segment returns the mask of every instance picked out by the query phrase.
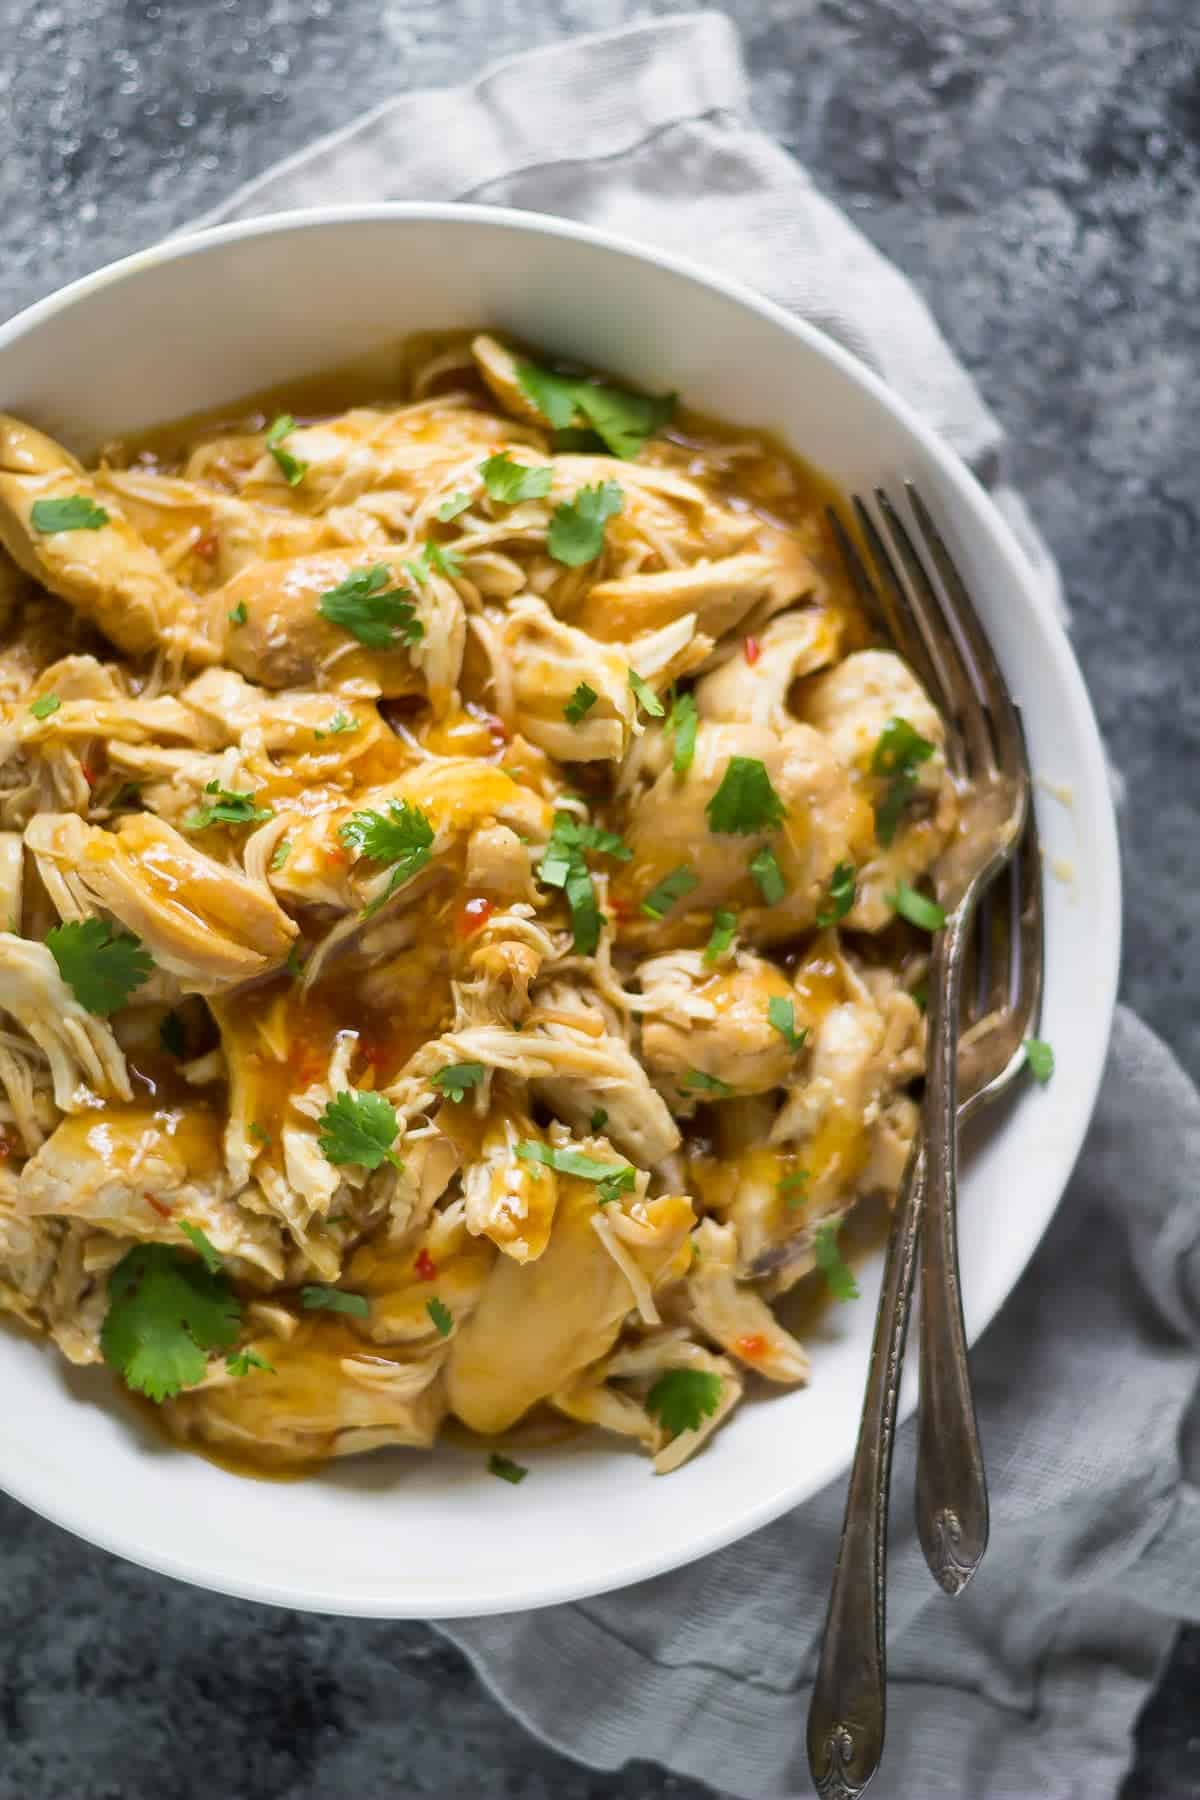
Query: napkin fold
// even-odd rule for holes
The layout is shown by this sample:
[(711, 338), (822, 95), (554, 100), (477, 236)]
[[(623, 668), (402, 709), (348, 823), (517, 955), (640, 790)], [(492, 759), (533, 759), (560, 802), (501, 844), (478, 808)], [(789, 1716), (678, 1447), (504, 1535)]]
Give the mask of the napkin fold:
[[(889, 1588), (890, 1698), (887, 1755), (873, 1793), (898, 1800), (1096, 1800), (1114, 1794), (1129, 1757), (1131, 1726), (1182, 1616), (1200, 1617), (1200, 1219), (1191, 1172), (1200, 1165), (1200, 1097), (1167, 1051), (1134, 1016), (1120, 1011), (1094, 1127), (1061, 1208), (1031, 1267), (975, 1351), (973, 1363), (992, 1492), (992, 1544), (980, 1574), (953, 1604), (932, 1587), (905, 1503), (914, 1478), (912, 1426), (898, 1435)], [(1055, 567), (1005, 478), (1002, 434), (912, 287), (815, 188), (805, 171), (751, 123), (740, 47), (725, 17), (701, 12), (578, 40), (504, 62), (463, 88), (403, 95), (268, 172), (198, 224), (338, 202), (442, 198), (549, 210), (693, 255), (754, 285), (847, 345), (922, 412), (989, 484), (1022, 539), (1052, 604), (1061, 604)], [(840, 1481), (801, 1508), (726, 1551), (637, 1587), (576, 1605), (438, 1627), (467, 1652), (487, 1687), (531, 1730), (576, 1758), (604, 1769), (648, 1758), (752, 1800), (809, 1795), (803, 1731), (844, 1497)]]

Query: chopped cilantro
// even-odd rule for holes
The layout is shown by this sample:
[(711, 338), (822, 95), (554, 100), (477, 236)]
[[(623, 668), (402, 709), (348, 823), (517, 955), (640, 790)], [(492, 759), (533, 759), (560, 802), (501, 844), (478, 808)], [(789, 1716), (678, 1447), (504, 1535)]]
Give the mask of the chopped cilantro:
[(282, 447), (283, 441), (296, 427), (296, 420), (290, 415), (284, 414), (277, 417), (266, 434), (265, 445), (289, 486), (297, 486), (303, 479), (310, 465), (299, 459)]
[(933, 933), (942, 929), (946, 922), (946, 915), (943, 909), (936, 901), (921, 894), (904, 881), (899, 881), (895, 891), (885, 896), (898, 914), (920, 929)]
[(236, 627), (246, 624), (248, 616), (246, 604), (243, 600), (227, 613), (228, 622)]
[(724, 909), (716, 909), (713, 914), (712, 930), (703, 954), (704, 963), (711, 965), (727, 952), (733, 942), (737, 929), (737, 918), (734, 912)]
[(441, 1300), (436, 1296), (429, 1299), (426, 1303), (426, 1310), (435, 1328), (440, 1336), (444, 1338), (449, 1336), (453, 1329), (453, 1315)]
[(279, 840), (271, 857), (269, 866), (270, 872), (279, 872), (286, 865), (291, 849), (290, 839), (284, 837)]
[(517, 362), (517, 379), (526, 395), (552, 427), (561, 432), (572, 428), (578, 415), (582, 414), (608, 449), (623, 460), (636, 456), (649, 436), (672, 418), (676, 402), (675, 395), (654, 397), (581, 378), (566, 377), (527, 361)]
[(205, 785), (204, 793), (215, 798), (199, 806), (181, 821), (183, 829), (190, 832), (204, 831), (215, 824), (224, 824), (242, 826), (263, 822), (274, 816), (272, 809), (256, 807), (254, 793), (225, 790), (218, 781), (214, 780)]
[(344, 1090), (327, 1104), (318, 1122), (318, 1145), (326, 1160), (336, 1166), (352, 1164), (374, 1171), (386, 1161), (398, 1168), (402, 1166), (392, 1147), (400, 1130), (395, 1110), (381, 1094), (368, 1091)]
[(125, 1253), (108, 1277), (109, 1305), (99, 1339), (104, 1360), (123, 1377), (128, 1387), (158, 1403), (203, 1380), (209, 1353), (227, 1351), (236, 1340), (241, 1324), (241, 1308), (226, 1276), (181, 1247), (142, 1243)]
[(516, 463), (506, 450), (491, 456), (478, 467), (489, 497), (502, 504), (514, 505), (526, 500), (543, 498), (550, 492), (554, 472), (550, 465), (530, 466)]
[(488, 1457), (486, 1466), (489, 1473), (513, 1485), (518, 1485), (525, 1479), (529, 1472), (528, 1468), (496, 1452), (491, 1452)]
[(416, 616), (409, 589), (389, 587), (393, 571), (383, 562), (353, 570), (335, 587), (321, 594), (316, 608), (323, 618), (347, 631), (367, 648), (378, 650), (392, 650), (398, 644), (412, 646), (424, 637), (424, 626)]
[(559, 503), (552, 516), (547, 543), (550, 555), (565, 566), (577, 567), (598, 558), (604, 546), (604, 531), (607, 520), (621, 512), (624, 502), (621, 488), (612, 480), (579, 489), (572, 502)]
[(462, 575), (462, 564), (460, 558), (450, 547), (441, 545), (432, 539), (427, 539), (422, 553), (426, 566), (448, 579)]
[(659, 1376), (648, 1392), (645, 1403), (647, 1411), (658, 1419), (670, 1440), (687, 1431), (700, 1429), (704, 1419), (713, 1416), (718, 1408), (721, 1392), (721, 1379), (716, 1373), (683, 1368), (670, 1370)]
[(764, 901), (768, 905), (778, 904), (787, 894), (787, 886), (774, 853), (769, 847), (763, 846), (750, 861), (749, 870), (759, 889)]
[(893, 841), (903, 813), (918, 787), (918, 767), (934, 754), (935, 745), (921, 736), (903, 719), (892, 717), (885, 725), (872, 755), (871, 773), (888, 779), (888, 785), (875, 807), (876, 838), (882, 846), (889, 847)]
[(361, 721), (357, 717), (340, 710), (332, 716), (327, 726), (314, 728), (314, 736), (318, 741), (333, 736), (350, 734), (360, 729)]
[(579, 384), (577, 379), (563, 376), (528, 361), (517, 361), (516, 372), (519, 384), (526, 395), (551, 426), (560, 430), (571, 426), (577, 411), (576, 390)]
[(245, 1349), (231, 1354), (226, 1361), (227, 1373), (236, 1378), (244, 1378), (254, 1371), (266, 1372), (276, 1374), (277, 1370), (271, 1363), (252, 1350)]
[(631, 1165), (600, 1160), (585, 1153), (564, 1147), (556, 1148), (535, 1140), (525, 1140), (517, 1145), (516, 1156), (527, 1163), (549, 1166), (559, 1173), (598, 1183), (598, 1202), (602, 1204), (618, 1199), (619, 1193), (633, 1191), (637, 1174)]
[(673, 739), (673, 767), (676, 774), (682, 776), (690, 769), (694, 758), (698, 723), (698, 711), (694, 696), (689, 692), (681, 692), (673, 697), (667, 728)]
[(665, 709), (663, 703), (651, 687), (631, 667), (628, 671), (628, 685), (644, 712), (651, 717), (660, 718), (664, 716)]
[(768, 1002), (768, 1022), (784, 1039), (790, 1051), (797, 1052), (802, 1047), (807, 1037), (807, 1028), (801, 1028), (798, 1032), (795, 1027), (793, 999), (773, 995)]
[(35, 530), (44, 535), (77, 530), (97, 530), (110, 523), (110, 516), (106, 510), (84, 495), (73, 495), (60, 498), (35, 500), (31, 508), (30, 519)]
[(538, 878), (542, 884), (563, 890), (571, 917), (575, 949), (582, 955), (592, 955), (599, 941), (601, 920), (594, 887), (584, 853), (589, 850), (627, 861), (632, 854), (617, 835), (580, 820), (570, 813), (555, 813), (553, 829), (538, 870)]
[(786, 815), (786, 807), (771, 782), (764, 763), (756, 758), (734, 756), (730, 760), (720, 784), (705, 808), (710, 830), (714, 833), (750, 835), (779, 827)]
[(587, 682), (580, 682), (563, 709), (566, 720), (573, 725), (579, 724), (591, 709), (599, 697), (596, 691)]
[(599, 1133), (607, 1123), (609, 1116), (607, 1110), (598, 1106), (592, 1113), (589, 1122), (589, 1128), (592, 1133)]
[(452, 497), (441, 503), (436, 510), (436, 517), (443, 522), (451, 522), (469, 508), (472, 502), (472, 496), (463, 490), (457, 490)]
[(807, 1188), (811, 1173), (806, 1170), (796, 1170), (782, 1177), (778, 1185), (778, 1195), (790, 1211), (802, 1205), (807, 1200)]
[(479, 1085), (484, 1080), (485, 1069), (482, 1063), (469, 1061), (446, 1066), (432, 1075), (432, 1083), (448, 1100), (460, 1104), (468, 1090)]
[(845, 860), (836, 865), (831, 875), (828, 893), (828, 904), (817, 910), (815, 920), (818, 927), (824, 929), (832, 926), (845, 917), (854, 905), (856, 894), (856, 872), (853, 864)]
[(852, 1271), (842, 1258), (837, 1245), (837, 1225), (831, 1222), (817, 1226), (813, 1238), (813, 1248), (816, 1265), (823, 1273), (831, 1293), (839, 1301), (849, 1301), (859, 1297), (859, 1289)]
[(641, 902), (641, 912), (652, 919), (660, 920), (683, 898), (699, 885), (699, 878), (687, 864), (681, 864), (659, 882)]
[(717, 1097), (730, 1097), (735, 1090), (722, 1080), (697, 1068), (690, 1068), (685, 1074), (680, 1085), (683, 1090), (705, 1092), (710, 1093)]
[(201, 1228), (187, 1221), (180, 1221), (180, 1229), (199, 1256), (210, 1274), (219, 1274), (224, 1267), (222, 1257)]
[(1055, 1061), (1053, 1049), (1046, 1041), (1032, 1037), (1025, 1040), (1026, 1061), (1035, 1080), (1042, 1084), (1048, 1083), (1054, 1073)]
[(424, 813), (407, 801), (388, 800), (386, 812), (367, 810), (356, 812), (338, 828), (342, 842), (368, 859), (392, 866), (392, 875), (383, 893), (366, 910), (373, 913), (395, 892), (429, 863), (435, 836), (432, 826)]
[(56, 694), (50, 693), (41, 696), (30, 704), (29, 711), (34, 718), (40, 721), (44, 720), (58, 711), (62, 703), (60, 698)]
[(308, 1311), (328, 1311), (366, 1319), (370, 1313), (370, 1304), (366, 1296), (321, 1284), (311, 1284), (301, 1287), (300, 1298), (301, 1306)]
[(94, 917), (83, 921), (66, 922), (48, 931), (45, 939), (61, 974), (81, 1005), (90, 1013), (107, 1017), (124, 1005), (134, 991), (148, 980), (155, 965), (137, 936), (120, 931)]

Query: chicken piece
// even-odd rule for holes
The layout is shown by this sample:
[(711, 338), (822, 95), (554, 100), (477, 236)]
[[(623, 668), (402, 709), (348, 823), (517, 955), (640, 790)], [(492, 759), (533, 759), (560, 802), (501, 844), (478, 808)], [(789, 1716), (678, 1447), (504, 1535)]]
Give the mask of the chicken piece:
[(655, 1474), (669, 1473), (687, 1461), (720, 1426), (742, 1399), (743, 1385), (736, 1366), (676, 1332), (660, 1332), (618, 1349), (603, 1366), (607, 1377), (632, 1382), (646, 1396), (659, 1376), (673, 1369), (687, 1369), (717, 1377), (720, 1382), (716, 1408), (696, 1429), (688, 1429), (669, 1439), (660, 1431), (660, 1445), (655, 1456)]
[(637, 972), (646, 1003), (642, 1018), (642, 1060), (659, 1083), (679, 1089), (682, 1097), (694, 1099), (687, 1078), (696, 1072), (715, 1079), (737, 1096), (766, 1092), (784, 1083), (794, 1069), (795, 1055), (782, 1032), (771, 1023), (769, 1009), (772, 1000), (794, 1007), (792, 986), (782, 969), (752, 954), (740, 951), (731, 965), (715, 969), (706, 964), (700, 950), (670, 953), (642, 964)]
[[(398, 1239), (370, 1240), (355, 1251), (346, 1270), (345, 1285), (369, 1297), (372, 1313), (361, 1329), (374, 1343), (429, 1350), (444, 1342), (454, 1343), (477, 1309), (498, 1257), (494, 1243), (469, 1231), (465, 1203), (459, 1198), (431, 1213), (421, 1230)], [(430, 1301), (435, 1299), (445, 1308), (451, 1322), (445, 1335), (430, 1310)]]
[(535, 897), (530, 849), (515, 830), (506, 825), (477, 826), (468, 839), (465, 875), (465, 884), (470, 891), (501, 902), (531, 902)]
[[(690, 614), (627, 644), (600, 644), (585, 632), (560, 622), (545, 604), (531, 596), (519, 596), (508, 605), (499, 648), (511, 673), (515, 724), (525, 737), (553, 756), (566, 761), (620, 760), (632, 735), (640, 729), (638, 703), (630, 683), (631, 670), (653, 690), (665, 690), (672, 680), (700, 664), (711, 647), (711, 640), (697, 635), (695, 616)], [(584, 713), (573, 721), (567, 712), (580, 687), (590, 688), (594, 697)]]
[[(465, 1157), (462, 1175), (467, 1227), (473, 1236), (488, 1236), (501, 1252), (519, 1263), (534, 1262), (545, 1252), (550, 1236), (557, 1201), (558, 1180), (551, 1168), (526, 1162), (516, 1155), (518, 1145), (527, 1141), (541, 1142), (542, 1135), (527, 1114), (503, 1103), (486, 1118), (479, 1136), (478, 1149)], [(451, 1118), (446, 1125), (453, 1134), (457, 1121)]]
[(245, 1457), (252, 1465), (300, 1470), (333, 1458), (393, 1446), (429, 1449), (446, 1410), (440, 1372), (446, 1354), (441, 1349), (416, 1356), (394, 1355), (362, 1341), (342, 1318), (324, 1314), (296, 1321), (281, 1308), (271, 1308), (263, 1330), (253, 1333), (243, 1346), (270, 1365), (268, 1370), (253, 1369), (244, 1377), (231, 1376), (222, 1361), (212, 1364), (206, 1382), (165, 1403), (161, 1414), (172, 1435), (182, 1442), (213, 1446)]
[(767, 617), (810, 592), (815, 582), (810, 563), (792, 540), (779, 533), (771, 534), (771, 550), (747, 550), (731, 556), (654, 573), (639, 573), (595, 582), (571, 622), (600, 641), (628, 639), (659, 629), (688, 614), (694, 614), (700, 631), (715, 640), (732, 630), (753, 611), (765, 607)]
[[(196, 600), (176, 583), (108, 496), (103, 496), (77, 460), (51, 439), (15, 418), (0, 414), (0, 541), (22, 569), (75, 607), (121, 649), (136, 655), (160, 650), (196, 661), (215, 661), (217, 652), (204, 630)], [(33, 519), (38, 501), (60, 501), (76, 497), (89, 502), (107, 516), (97, 529), (39, 530)]]
[(486, 334), (479, 334), (472, 340), (471, 353), (481, 376), (503, 410), (524, 423), (545, 429), (547, 423), (539, 409), (526, 394), (519, 381), (516, 357), (510, 349), (498, 340)]
[(771, 1381), (791, 1385), (807, 1382), (810, 1362), (802, 1347), (780, 1323), (764, 1300), (751, 1288), (737, 1281), (737, 1238), (733, 1227), (705, 1218), (692, 1236), (696, 1255), (687, 1282), (687, 1306), (693, 1325), (729, 1353)]
[(839, 651), (841, 627), (837, 613), (819, 606), (808, 606), (774, 617), (755, 641), (756, 653), (753, 662), (740, 646), (719, 666), (699, 679), (693, 691), (701, 718), (767, 726), (780, 733), (795, 721), (787, 703), (794, 682), (834, 661)]
[(298, 930), (258, 883), (202, 853), (166, 823), (147, 813), (123, 816), (114, 832), (88, 826), (73, 815), (48, 815), (31, 822), (25, 838), (61, 916), (70, 920), (104, 909), (144, 942), (158, 967), (177, 977), (187, 992), (215, 994), (282, 965)]
[(135, 466), (128, 469), (101, 468), (93, 477), (105, 505), (104, 495), (115, 495), (123, 512), (166, 569), (201, 594), (227, 581), (251, 562), (301, 556), (341, 542), (322, 522), (275, 506), (253, 504), (181, 477), (163, 475)]
[[(652, 782), (632, 798), (626, 840), (634, 854), (613, 879), (613, 893), (623, 913), (622, 938), (634, 944), (667, 945), (689, 934), (688, 917), (707, 934), (709, 913), (717, 906), (738, 910), (740, 931), (748, 941), (766, 944), (782, 941), (812, 927), (837, 863), (846, 860), (856, 863), (873, 836), (873, 815), (819, 734), (807, 725), (794, 725), (781, 736), (762, 726), (700, 722), (692, 764), (682, 778), (673, 772), (668, 734), (657, 733), (640, 766)], [(761, 762), (786, 811), (781, 827), (744, 834), (714, 833), (705, 812), (735, 756)], [(640, 904), (657, 884), (683, 864), (697, 877), (696, 885), (660, 924), (640, 917)], [(775, 857), (787, 891), (781, 900), (768, 906), (750, 870), (755, 854), (769, 848)]]
[(49, 1216), (85, 1221), (107, 1232), (140, 1241), (188, 1244), (181, 1222), (199, 1226), (219, 1252), (278, 1281), (284, 1272), (278, 1228), (238, 1206), (228, 1195), (221, 1157), (221, 1124), (216, 1114), (203, 1107), (155, 1110), (148, 1106), (112, 1107), (65, 1120), (21, 1170), (20, 1205), (29, 1218)]
[(61, 975), (49, 949), (42, 943), (30, 942), (9, 933), (0, 933), (0, 1010), (8, 1013), (48, 1058), (56, 1106), (63, 1112), (80, 1112), (95, 1105), (95, 1097), (131, 1099), (127, 1064), (108, 1022), (83, 1008)]
[(23, 906), (24, 871), (22, 834), (14, 831), (0, 832), (0, 922), (12, 935), (20, 935)]
[(309, 759), (335, 759), (339, 764), (357, 760), (378, 745), (396, 742), (374, 707), (366, 702), (335, 702), (328, 692), (297, 690), (270, 692), (255, 686), (229, 669), (212, 669), (190, 682), (180, 697), (181, 707), (200, 717), (213, 745), (239, 747), (295, 756), (304, 753)]
[(0, 1311), (12, 1312), (35, 1330), (45, 1323), (41, 1302), (50, 1284), (58, 1258), (61, 1230), (53, 1221), (28, 1216), (21, 1203), (18, 1176), (14, 1170), (0, 1167)]
[[(498, 1259), (471, 1319), (456, 1332), (447, 1369), (449, 1408), (471, 1429), (490, 1434), (507, 1429), (538, 1401), (561, 1388), (610, 1349), (637, 1296), (628, 1274), (602, 1241), (595, 1226), (606, 1223), (597, 1207), (595, 1185), (570, 1177), (558, 1177), (558, 1206), (547, 1248), (538, 1260), (521, 1264), (506, 1256)], [(651, 1288), (677, 1276), (691, 1213), (690, 1205), (674, 1197), (638, 1203), (648, 1242), (626, 1251), (636, 1277)], [(603, 1212), (622, 1210), (615, 1204)]]
[[(465, 615), (451, 583), (429, 574), (419, 586), (408, 581), (399, 552), (380, 556), (378, 546), (357, 546), (288, 559), (256, 562), (244, 568), (213, 595), (214, 615), (224, 619), (223, 659), (238, 672), (269, 688), (318, 686), (348, 695), (394, 697), (428, 694), (437, 711), (444, 710), (457, 681), (465, 642)], [(393, 648), (374, 648), (364, 644), (346, 627), (322, 616), (319, 601), (356, 573), (360, 575), (378, 567), (386, 568), (390, 585), (379, 592), (395, 592), (413, 606), (413, 620), (423, 628), (420, 642), (406, 646), (397, 627), (393, 627)]]

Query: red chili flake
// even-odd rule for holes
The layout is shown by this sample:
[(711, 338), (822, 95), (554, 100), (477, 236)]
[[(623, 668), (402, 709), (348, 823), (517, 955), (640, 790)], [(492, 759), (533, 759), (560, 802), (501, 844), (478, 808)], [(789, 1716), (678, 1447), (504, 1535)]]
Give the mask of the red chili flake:
[(214, 561), (219, 551), (219, 537), (213, 532), (199, 539), (193, 547), (196, 555), (207, 561)]
[(427, 1250), (423, 1247), (415, 1259), (414, 1268), (421, 1280), (430, 1281), (436, 1278), (437, 1272), (437, 1266)]
[(759, 1360), (767, 1350), (767, 1339), (761, 1334), (749, 1334), (735, 1339), (734, 1348), (738, 1355), (749, 1361)]
[(461, 905), (455, 920), (455, 931), (460, 938), (467, 938), (475, 934), (485, 926), (495, 909), (494, 903), (484, 896), (472, 896)]
[(608, 910), (619, 923), (627, 922), (633, 915), (633, 908), (630, 902), (620, 896), (609, 894), (607, 901)]
[(98, 780), (98, 776), (96, 772), (91, 766), (86, 763), (81, 763), (81, 771), (85, 780), (90, 788), (94, 789)]
[(758, 639), (752, 636), (747, 636), (743, 643), (743, 654), (747, 664), (753, 666), (759, 659), (761, 655), (761, 645)]
[(145, 1198), (148, 1205), (164, 1219), (170, 1219), (173, 1215), (170, 1207), (162, 1203), (153, 1196), (146, 1195)]
[(334, 845), (327, 848), (324, 853), (326, 862), (337, 865), (346, 865), (350, 859), (348, 853), (342, 846)]
[(2, 1133), (0, 1133), (0, 1161), (7, 1160), (13, 1153), (14, 1146), (10, 1139)]

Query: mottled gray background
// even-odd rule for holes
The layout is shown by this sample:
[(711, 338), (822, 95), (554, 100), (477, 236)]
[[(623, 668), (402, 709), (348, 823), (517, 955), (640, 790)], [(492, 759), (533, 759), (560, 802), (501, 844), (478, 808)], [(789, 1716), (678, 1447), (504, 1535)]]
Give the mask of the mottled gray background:
[[(1196, 573), (1200, 453), (1200, 25), (1197, 0), (737, 0), (727, 8), (745, 34), (758, 115), (918, 283), (1011, 434), (1017, 474), (1063, 566), (1082, 660), (1112, 753), (1125, 778), (1126, 995), (1200, 1075), (1200, 982), (1194, 925), (1200, 878), (1200, 617)], [(568, 1800), (702, 1800), (703, 1789), (636, 1766), (615, 1778), (592, 1775), (533, 1745), (485, 1696), (461, 1660), (421, 1626), (326, 1621), (203, 1596), (112, 1561), (0, 1500), (0, 1800), (333, 1800), (430, 1794)], [(0, 0), (0, 317), (75, 276), (166, 233), (281, 156), (402, 88), (461, 80), (486, 58), (679, 6), (598, 0)], [(1144, 1721), (1126, 1800), (1200, 1800), (1200, 1633), (1186, 1634)]]

